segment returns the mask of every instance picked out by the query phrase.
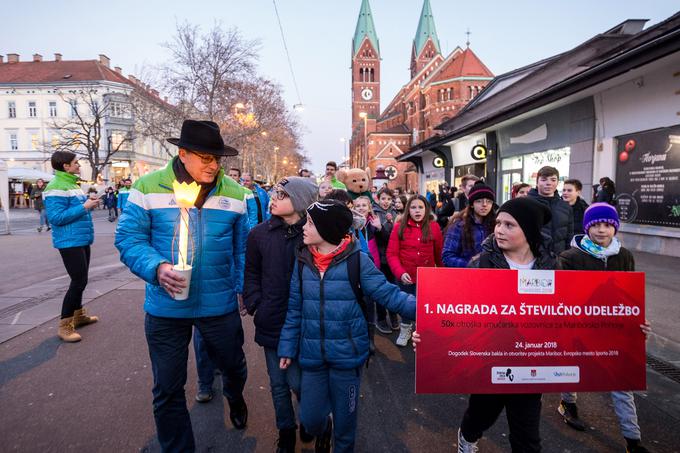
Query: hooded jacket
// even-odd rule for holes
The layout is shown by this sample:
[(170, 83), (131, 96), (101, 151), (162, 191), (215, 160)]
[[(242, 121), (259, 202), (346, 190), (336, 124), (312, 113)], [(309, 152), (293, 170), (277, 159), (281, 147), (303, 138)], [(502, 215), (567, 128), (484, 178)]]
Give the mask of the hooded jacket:
[(78, 176), (62, 171), (56, 171), (54, 179), (48, 184), (43, 193), (43, 198), (48, 220), (52, 228), (52, 239), (54, 248), (60, 249), (91, 245), (94, 239), (94, 230), (90, 211), (84, 207), (84, 203), (88, 198), (77, 183)]
[(558, 258), (558, 268), (562, 270), (578, 270), (601, 271), (635, 271), (634, 257), (630, 251), (622, 247), (618, 248), (617, 253), (609, 254), (605, 254), (601, 257), (597, 257), (587, 251), (581, 244), (586, 235), (578, 235), (573, 238), (570, 249), (561, 253)]
[[(468, 267), (473, 268), (483, 268), (506, 269), (510, 269), (509, 265), (502, 251), (499, 247), (495, 239), (495, 235), (491, 234), (486, 238), (482, 244), (482, 252), (471, 260)], [(539, 270), (551, 270), (556, 269), (557, 263), (556, 256), (549, 250), (544, 247), (546, 246), (541, 246), (539, 256), (535, 256), (535, 261), (532, 269)]]
[(546, 197), (539, 195), (538, 190), (534, 188), (529, 191), (529, 196), (544, 204), (551, 210), (552, 217), (551, 221), (542, 228), (543, 241), (546, 248), (558, 254), (569, 248), (569, 245), (574, 234), (574, 220), (572, 210), (568, 203), (561, 199), (556, 191), (552, 197)]
[(421, 224), (413, 221), (410, 216), (401, 241), (398, 234), (400, 224), (396, 223), (392, 231), (387, 251), (387, 260), (395, 278), (400, 279), (404, 273), (408, 273), (415, 284), (417, 281), (417, 267), (442, 267), (442, 236), (440, 228), (436, 221), (430, 219), (430, 237), (427, 241), (423, 241)]
[(302, 229), (307, 217), (292, 225), (288, 225), (278, 215), (271, 218), (252, 229), (248, 235), (245, 266), (243, 299), (248, 313), (254, 315), (255, 333), (255, 342), (263, 347), (274, 349), (278, 347), (280, 333), (286, 318), (291, 278), (294, 266), (296, 251), (302, 242)]
[(209, 193), (201, 209), (193, 208), (189, 209), (189, 229), (194, 251), (189, 250), (189, 260), (193, 266), (188, 300), (176, 301), (158, 284), (157, 269), (161, 263), (176, 263), (178, 252), (175, 231), (178, 226), (180, 214), (172, 188), (176, 176), (172, 167), (175, 158), (165, 168), (143, 176), (134, 183), (125, 210), (121, 216), (116, 231), (115, 244), (121, 255), (121, 260), (136, 275), (146, 281), (145, 311), (154, 316), (174, 318), (192, 318), (224, 315), (235, 311), (239, 308), (236, 295), (242, 292), (246, 241), (249, 230), (245, 194), (239, 185), (220, 170), (216, 178), (216, 185)]
[[(351, 254), (360, 253), (360, 286), (365, 296), (384, 306), (392, 312), (397, 312), (411, 319), (415, 318), (415, 297), (400, 291), (396, 285), (390, 284), (365, 253), (361, 252), (356, 240), (351, 243), (343, 252), (334, 257), (322, 278), (307, 247), (300, 248), (292, 275), (287, 317), (280, 338), (278, 352), (279, 357), (296, 358), (303, 369), (312, 369), (324, 366), (341, 369), (354, 369), (363, 365), (368, 358), (369, 350), (368, 328), (366, 320), (349, 281), (347, 265), (347, 259)], [(301, 282), (297, 267), (303, 265)]]

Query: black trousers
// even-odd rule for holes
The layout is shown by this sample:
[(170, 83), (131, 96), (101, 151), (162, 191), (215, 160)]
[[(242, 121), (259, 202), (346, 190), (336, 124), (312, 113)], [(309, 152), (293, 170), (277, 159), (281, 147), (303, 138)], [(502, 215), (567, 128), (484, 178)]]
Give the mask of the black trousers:
[(61, 319), (72, 317), (75, 310), (82, 308), (82, 295), (88, 282), (88, 275), (90, 259), (90, 246), (83, 246), (59, 249), (63, 261), (67, 272), (71, 279), (69, 288), (65, 295), (62, 306)]
[(484, 432), (494, 424), (505, 407), (510, 433), (509, 439), (513, 453), (536, 453), (541, 451), (540, 434), (539, 430), (541, 406), (541, 394), (472, 394), (469, 399), (468, 407), (465, 412), (461, 426), (461, 432), (466, 441), (474, 442), (481, 438)]

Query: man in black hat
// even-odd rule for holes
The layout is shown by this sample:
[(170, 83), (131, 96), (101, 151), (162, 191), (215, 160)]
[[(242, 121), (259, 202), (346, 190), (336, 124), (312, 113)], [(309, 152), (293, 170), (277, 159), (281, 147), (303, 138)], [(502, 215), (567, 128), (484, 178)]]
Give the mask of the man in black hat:
[[(145, 329), (154, 378), (153, 407), (159, 442), (163, 451), (195, 451), (192, 426), (187, 408), (184, 388), (186, 382), (188, 349), (194, 327), (199, 331), (209, 356), (225, 377), (223, 392), (229, 403), (231, 421), (235, 428), (242, 429), (246, 426), (248, 413), (243, 394), (247, 373), (238, 300), (242, 292), (246, 239), (249, 230), (245, 194), (236, 182), (225, 176), (220, 164), (223, 156), (238, 155), (237, 150), (224, 144), (217, 124), (209, 121), (185, 120), (180, 137), (167, 140), (180, 148), (178, 154), (166, 168), (141, 177), (132, 187), (125, 212), (120, 218), (115, 241), (123, 262), (135, 274), (146, 281), (145, 312)], [(197, 183), (200, 187), (193, 209), (189, 209), (189, 245), (187, 263), (193, 267), (187, 280), (174, 270), (173, 264), (178, 262), (178, 234), (180, 214), (173, 188), (174, 181), (188, 184)], [(185, 288), (190, 292), (186, 300), (174, 299)]]

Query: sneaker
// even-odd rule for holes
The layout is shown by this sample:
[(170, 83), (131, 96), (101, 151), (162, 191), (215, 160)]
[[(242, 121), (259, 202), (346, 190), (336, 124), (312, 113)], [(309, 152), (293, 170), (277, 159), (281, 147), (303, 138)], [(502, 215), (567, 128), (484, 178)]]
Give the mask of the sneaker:
[(460, 429), (459, 427), (457, 436), (458, 442), (458, 446), (457, 453), (474, 453), (479, 451), (479, 448), (477, 446), (477, 442), (468, 442), (463, 436)]
[(391, 325), (389, 325), (386, 319), (382, 319), (377, 321), (376, 326), (377, 330), (381, 333), (386, 334), (391, 334), (392, 330)]
[(575, 403), (568, 403), (561, 401), (558, 407), (558, 412), (563, 418), (565, 423), (574, 429), (580, 431), (585, 431), (586, 427), (585, 423), (580, 419), (578, 415), (578, 411), (577, 407)]
[(196, 394), (195, 399), (197, 402), (201, 403), (205, 403), (210, 402), (213, 398), (213, 393), (210, 389), (206, 391), (200, 391)]
[(413, 324), (403, 324), (403, 322), (400, 326), (400, 333), (396, 341), (396, 345), (404, 347), (407, 346), (408, 342), (411, 337), (412, 332), (413, 328)]
[(626, 449), (626, 453), (650, 453), (650, 451), (642, 445), (640, 439), (633, 439), (625, 438), (627, 445)]
[(43, 230), (42, 226), (38, 227), (37, 230), (38, 232), (42, 232), (42, 228)]
[(328, 416), (326, 429), (322, 435), (316, 438), (314, 453), (330, 453), (331, 449), (331, 445), (333, 434), (333, 426), (332, 417)]
[(391, 329), (394, 331), (398, 331), (400, 329), (400, 325), (397, 314), (395, 313), (390, 313), (389, 316)]

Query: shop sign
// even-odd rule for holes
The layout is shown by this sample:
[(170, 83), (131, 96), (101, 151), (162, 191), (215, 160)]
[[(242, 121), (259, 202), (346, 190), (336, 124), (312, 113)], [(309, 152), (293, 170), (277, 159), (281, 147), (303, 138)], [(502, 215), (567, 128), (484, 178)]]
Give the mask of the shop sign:
[(432, 164), (434, 168), (444, 168), (446, 164), (446, 162), (444, 158), (440, 156), (436, 156), (433, 160)]
[(474, 145), (471, 151), (471, 157), (475, 160), (485, 160), (487, 157), (488, 150), (485, 146), (481, 144)]
[(617, 137), (616, 206), (622, 221), (631, 223), (673, 227), (680, 227), (680, 126), (669, 127)]

